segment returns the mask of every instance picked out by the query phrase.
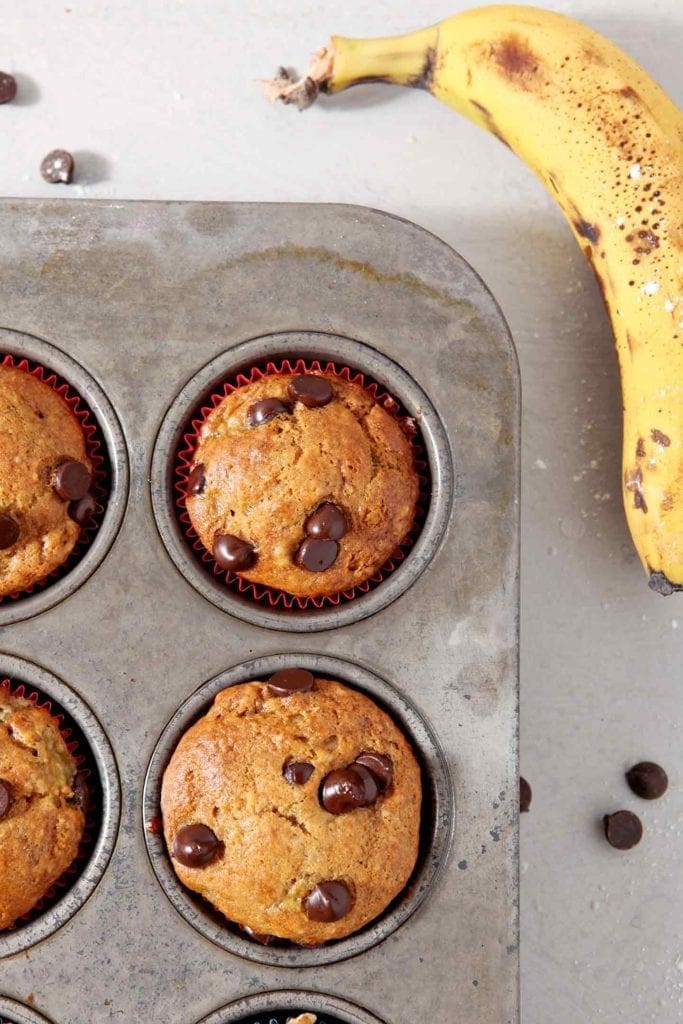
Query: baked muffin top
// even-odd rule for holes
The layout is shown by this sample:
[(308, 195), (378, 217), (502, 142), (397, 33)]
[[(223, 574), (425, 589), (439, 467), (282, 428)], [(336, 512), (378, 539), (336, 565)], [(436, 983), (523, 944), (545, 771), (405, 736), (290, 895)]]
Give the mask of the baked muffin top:
[(162, 811), (165, 839), (179, 880), (211, 902), (225, 916), (257, 937), (274, 936), (307, 946), (352, 934), (379, 915), (406, 885), (416, 862), (420, 829), (421, 773), (408, 741), (393, 720), (368, 697), (337, 682), (317, 678), (301, 668), (277, 672), (269, 681), (235, 685), (218, 694), (209, 712), (184, 733), (162, 778)]
[(315, 597), (348, 590), (372, 577), (404, 540), (413, 522), (419, 486), (411, 444), (397, 420), (362, 387), (330, 375), (271, 375), (232, 391), (211, 413), (201, 428), (188, 485), (186, 505), (194, 530), (219, 564), (249, 580), (301, 597)]
[(65, 562), (76, 544), (81, 528), (72, 516), (79, 515), (76, 505), (89, 491), (92, 468), (87, 455), (84, 435), (79, 422), (61, 396), (50, 386), (23, 369), (0, 365), (0, 597), (30, 588)]
[(75, 786), (76, 768), (57, 724), (47, 711), (22, 698), (9, 694), (6, 687), (0, 687), (0, 929), (7, 928), (33, 908), (75, 859), (84, 828), (84, 815)]

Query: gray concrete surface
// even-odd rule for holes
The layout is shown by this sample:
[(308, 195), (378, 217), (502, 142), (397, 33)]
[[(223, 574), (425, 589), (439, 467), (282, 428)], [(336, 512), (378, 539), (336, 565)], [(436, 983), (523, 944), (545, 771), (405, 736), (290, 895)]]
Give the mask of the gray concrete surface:
[[(406, 216), (433, 230), (461, 252), (487, 280), (510, 323), (520, 355), (523, 385), (522, 768), (535, 790), (532, 811), (522, 822), (522, 1003), (524, 1024), (675, 1022), (683, 1015), (682, 773), (683, 599), (663, 599), (648, 591), (625, 527), (619, 496), (620, 397), (609, 329), (596, 286), (560, 215), (530, 172), (499, 144), (424, 95), (369, 86), (299, 114), (265, 106), (253, 81), (285, 61), (301, 65), (331, 31), (354, 35), (385, 34), (424, 25), (466, 5), (459, 0), (364, 0), (279, 3), (134, 0), (27, 0), (3, 6), (0, 66), (19, 73), (23, 102), (0, 109), (0, 194), (47, 197), (56, 191), (39, 179), (37, 167), (46, 149), (63, 145), (76, 153), (84, 176), (68, 195), (151, 198), (343, 201), (375, 206)], [(680, 104), (683, 94), (680, 0), (584, 0), (552, 4), (606, 32), (642, 62)], [(640, 847), (621, 855), (603, 844), (596, 824), (603, 812), (622, 805), (641, 812), (647, 833)], [(658, 804), (641, 806), (624, 785), (622, 770), (644, 756), (662, 762), (671, 773), (671, 792)]]

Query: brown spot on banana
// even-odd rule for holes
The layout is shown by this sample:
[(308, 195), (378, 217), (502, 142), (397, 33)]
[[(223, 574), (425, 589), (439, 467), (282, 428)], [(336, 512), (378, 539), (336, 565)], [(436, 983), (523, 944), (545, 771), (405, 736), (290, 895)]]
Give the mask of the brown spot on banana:
[(644, 457), (646, 453), (645, 451), (643, 438), (639, 437), (637, 441), (636, 450), (636, 459)]
[(418, 75), (417, 75), (406, 84), (412, 87), (426, 90), (431, 93), (433, 84), (437, 57), (437, 53), (435, 47), (429, 47), (426, 52), (423, 66)]
[(508, 142), (502, 134), (488, 108), (474, 99), (470, 99), (471, 105), (480, 113), (485, 124), (486, 129), (497, 138), (505, 145), (509, 148), (511, 148)]
[(634, 470), (626, 471), (624, 475), (624, 481), (625, 489), (633, 493), (634, 504), (633, 508), (642, 510), (646, 515), (648, 508), (642, 489), (643, 476), (641, 468), (637, 466)]
[(530, 46), (527, 40), (515, 33), (510, 33), (491, 47), (491, 54), (500, 72), (509, 80), (525, 89), (531, 89), (535, 87), (539, 78), (539, 69), (542, 63)]
[(654, 427), (651, 431), (652, 440), (664, 447), (669, 447), (671, 443), (670, 437), (660, 430)]
[(600, 237), (600, 230), (598, 226), (583, 219), (581, 218), (574, 221), (574, 226), (578, 234), (582, 237), (586, 238), (593, 243), (597, 243)]
[(671, 493), (667, 491), (664, 494), (664, 496), (660, 504), (660, 508), (662, 512), (667, 512), (672, 510), (674, 502), (673, 497)]

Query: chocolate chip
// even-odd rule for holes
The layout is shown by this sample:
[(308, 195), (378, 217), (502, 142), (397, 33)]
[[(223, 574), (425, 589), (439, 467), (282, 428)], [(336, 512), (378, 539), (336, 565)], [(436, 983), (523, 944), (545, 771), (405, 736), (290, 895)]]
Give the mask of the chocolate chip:
[(315, 685), (315, 678), (312, 673), (307, 670), (298, 668), (290, 668), (277, 671), (268, 681), (268, 688), (272, 696), (285, 697), (295, 693), (302, 693), (312, 690)]
[(633, 813), (626, 810), (621, 810), (612, 814), (604, 816), (603, 821), (606, 839), (611, 845), (620, 850), (627, 850), (635, 846), (642, 838), (643, 830), (641, 820)]
[(180, 828), (173, 841), (172, 856), (183, 865), (189, 867), (199, 867), (204, 866), (212, 862), (218, 854), (222, 845), (212, 830), (204, 824), (192, 824)]
[(0, 513), (0, 551), (13, 546), (19, 538), (20, 530), (18, 523), (9, 515), (4, 513)]
[(520, 807), (520, 813), (528, 812), (530, 809), (530, 805), (532, 798), (532, 791), (530, 785), (524, 778), (520, 776), (519, 783)]
[(41, 163), (40, 168), (41, 175), (46, 182), (51, 183), (69, 183), (73, 180), (74, 162), (72, 155), (68, 152), (60, 149), (56, 149), (47, 154)]
[(240, 929), (247, 934), (249, 938), (258, 943), (265, 946), (269, 945), (275, 941), (274, 936), (268, 934), (256, 932), (248, 926), (244, 925), (239, 925)]
[(668, 786), (668, 778), (664, 769), (656, 763), (650, 762), (640, 762), (631, 768), (626, 774), (628, 784), (632, 791), (641, 798), (650, 800), (659, 798), (664, 794)]
[(354, 900), (348, 888), (342, 881), (322, 881), (304, 898), (304, 907), (307, 917), (312, 921), (328, 923), (336, 921), (344, 917), (351, 910)]
[(343, 513), (333, 502), (323, 502), (305, 522), (304, 527), (306, 534), (311, 537), (335, 540), (341, 539), (347, 531), (347, 523)]
[(187, 479), (186, 494), (194, 496), (202, 494), (205, 488), (206, 481), (204, 463), (198, 463), (192, 469)]
[(339, 551), (339, 545), (335, 540), (327, 539), (320, 539), (312, 537), (303, 541), (296, 552), (296, 563), (301, 567), (311, 572), (323, 572), (330, 568), (335, 561)]
[(264, 398), (250, 406), (247, 412), (247, 424), (251, 427), (261, 426), (279, 415), (289, 412), (289, 408), (279, 398)]
[(17, 93), (17, 84), (15, 78), (11, 74), (4, 72), (0, 72), (0, 104), (7, 103), (14, 99)]
[(355, 760), (354, 765), (360, 765), (366, 768), (371, 773), (374, 778), (380, 793), (386, 792), (392, 784), (393, 778), (393, 765), (390, 757), (382, 754), (368, 751), (362, 751)]
[(91, 474), (87, 467), (79, 461), (68, 459), (58, 465), (53, 473), (52, 485), (59, 497), (68, 501), (77, 501), (85, 497), (89, 490), (91, 482)]
[(288, 389), (289, 396), (295, 401), (299, 401), (308, 408), (315, 408), (324, 406), (332, 400), (334, 394), (331, 383), (326, 378), (312, 375), (296, 376), (289, 384)]
[(11, 790), (9, 784), (1, 779), (0, 782), (0, 819), (4, 818), (8, 812), (12, 801), (11, 798)]
[(283, 768), (283, 775), (286, 781), (291, 784), (302, 785), (307, 783), (314, 771), (314, 767), (311, 763), (290, 761), (285, 764)]
[(256, 560), (255, 548), (249, 542), (231, 534), (217, 534), (214, 539), (213, 556), (221, 567), (234, 572), (238, 572), (248, 569)]
[(68, 507), (68, 513), (71, 519), (75, 521), (79, 526), (84, 527), (88, 524), (95, 514), (97, 507), (97, 503), (92, 494), (87, 494), (78, 501), (71, 501)]
[(153, 835), (159, 835), (163, 833), (163, 819), (159, 816), (154, 816), (146, 821), (146, 828), (149, 833)]
[(73, 796), (73, 802), (85, 812), (88, 807), (90, 799), (90, 788), (87, 779), (87, 773), (84, 771), (79, 771), (76, 774), (72, 788)]
[(361, 807), (366, 807), (374, 803), (378, 795), (378, 787), (374, 777), (368, 769), (361, 765), (355, 764), (343, 769), (332, 770), (324, 779), (320, 788), (320, 801), (325, 810), (332, 814), (336, 815), (349, 812)]

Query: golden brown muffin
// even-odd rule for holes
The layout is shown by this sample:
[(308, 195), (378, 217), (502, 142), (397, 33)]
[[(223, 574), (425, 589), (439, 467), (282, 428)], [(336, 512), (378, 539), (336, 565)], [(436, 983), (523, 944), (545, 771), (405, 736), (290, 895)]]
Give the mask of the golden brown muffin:
[(75, 765), (57, 725), (48, 712), (21, 698), (9, 695), (6, 688), (0, 688), (0, 929), (7, 928), (33, 908), (75, 859), (84, 828), (84, 815), (78, 794), (74, 790), (76, 775)]
[(333, 375), (271, 375), (231, 392), (211, 413), (202, 427), (188, 484), (186, 506), (193, 525), (203, 543), (222, 567), (237, 572), (246, 579), (302, 597), (315, 597), (350, 589), (373, 576), (407, 536), (415, 515), (418, 487), (412, 448), (399, 423), (361, 387)]
[(86, 453), (85, 439), (79, 422), (63, 399), (53, 388), (24, 370), (0, 365), (0, 597), (29, 588), (63, 564), (73, 549), (82, 528), (73, 517), (80, 518), (81, 503), (89, 490), (92, 467)]
[(218, 694), (210, 711), (183, 735), (165, 772), (162, 787), (162, 811), (165, 838), (178, 878), (255, 937), (273, 936), (309, 946), (349, 935), (377, 917), (406, 885), (417, 859), (421, 800), (420, 770), (407, 740), (389, 716), (364, 694), (297, 668), (276, 673), (269, 681), (235, 685)]

